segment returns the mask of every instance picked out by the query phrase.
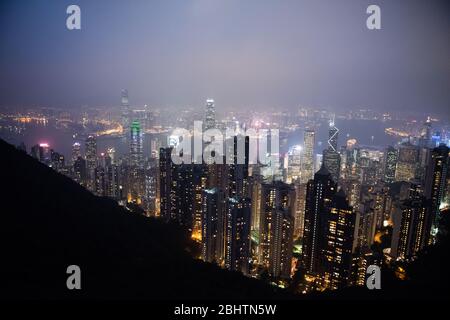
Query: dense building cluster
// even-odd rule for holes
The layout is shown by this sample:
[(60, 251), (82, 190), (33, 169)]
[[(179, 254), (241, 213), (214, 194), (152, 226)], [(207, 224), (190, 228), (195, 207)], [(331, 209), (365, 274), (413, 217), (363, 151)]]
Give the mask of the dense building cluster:
[[(303, 133), (303, 146), (293, 146), (287, 153), (280, 155), (280, 165), (274, 168), (272, 164), (249, 164), (249, 138), (243, 129), (237, 136), (231, 137), (232, 161), (225, 164), (212, 163), (176, 164), (171, 159), (177, 140), (152, 145), (150, 157), (144, 157), (142, 124), (129, 109), (128, 92), (122, 91), (122, 124), (127, 134), (129, 154), (116, 160), (115, 151), (112, 147), (98, 154), (96, 136), (91, 135), (86, 138), (83, 157), (80, 143), (73, 144), (71, 159), (66, 163), (64, 157), (43, 144), (30, 148), (32, 156), (68, 176), (98, 195), (113, 198), (123, 205), (134, 204), (140, 206), (147, 215), (177, 222), (184, 227), (201, 246), (201, 259), (255, 278), (267, 279), (280, 286), (289, 286), (296, 275), (301, 274), (301, 280), (296, 290), (300, 292), (338, 288), (365, 284), (366, 267), (373, 264), (382, 265), (413, 258), (426, 246), (433, 244), (439, 231), (439, 217), (449, 198), (449, 149), (445, 144), (436, 145), (431, 136), (431, 124), (428, 119), (419, 136), (382, 149), (360, 146), (353, 139), (340, 147), (338, 143), (339, 131), (332, 119), (329, 123), (329, 139), (324, 149), (316, 152), (316, 127), (307, 127)], [(204, 123), (205, 129), (221, 129), (216, 117), (214, 100), (208, 99), (206, 105)], [(244, 144), (244, 163), (237, 161), (237, 152), (240, 141)]]

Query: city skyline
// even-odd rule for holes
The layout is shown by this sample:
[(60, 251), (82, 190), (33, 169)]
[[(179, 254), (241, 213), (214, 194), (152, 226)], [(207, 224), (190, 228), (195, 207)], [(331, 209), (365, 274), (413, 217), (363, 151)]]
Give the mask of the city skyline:
[[(127, 300), (155, 306), (167, 314), (200, 316), (275, 314), (284, 318), (288, 307), (304, 312), (300, 301), (314, 301), (314, 313), (326, 309), (361, 315), (350, 307), (340, 306), (342, 300), (385, 302), (395, 307), (407, 300), (436, 302), (449, 296), (450, 202), (450, 2), (442, 0), (340, 0), (145, 0), (16, 1), (0, 1), (0, 174), (5, 186), (2, 193), (1, 272), (5, 277), (0, 300), (97, 302)], [(321, 302), (337, 300), (339, 307), (328, 308)], [(380, 304), (383, 313), (391, 314)]]

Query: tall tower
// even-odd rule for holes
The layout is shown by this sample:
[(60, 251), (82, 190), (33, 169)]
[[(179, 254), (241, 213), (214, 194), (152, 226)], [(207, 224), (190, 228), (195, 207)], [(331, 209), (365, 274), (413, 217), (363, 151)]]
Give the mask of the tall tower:
[(90, 134), (86, 140), (85, 145), (86, 163), (87, 183), (86, 188), (87, 186), (88, 190), (95, 191), (95, 170), (97, 166), (97, 150), (96, 137)]
[(128, 129), (130, 124), (130, 117), (131, 115), (129, 103), (128, 90), (124, 88), (121, 92), (121, 112), (122, 110), (121, 119), (121, 123), (124, 131), (125, 133)]
[(428, 232), (431, 232), (433, 237), (437, 234), (440, 215), (440, 207), (446, 193), (448, 172), (450, 162), (449, 157), (450, 148), (442, 144), (440, 146), (433, 149), (431, 153), (431, 157), (426, 176), (426, 197), (431, 200), (431, 208), (430, 221), (427, 226)]
[(207, 189), (203, 191), (203, 202), (202, 234), (202, 252), (203, 260), (209, 262), (213, 262), (221, 265), (224, 260), (225, 248), (224, 243), (225, 245), (225, 204), (224, 193), (219, 189), (213, 188), (211, 189)]
[(75, 142), (72, 147), (72, 151), (71, 160), (72, 166), (79, 157), (81, 157), (81, 144), (79, 142)]
[(342, 189), (332, 197), (331, 208), (327, 220), (327, 233), (324, 253), (325, 257), (325, 279), (326, 287), (333, 289), (338, 289), (349, 285), (352, 261), (352, 254), (355, 226), (356, 215), (346, 199), (345, 194)]
[(415, 180), (416, 176), (419, 159), (419, 151), (418, 147), (409, 143), (405, 143), (400, 145), (399, 149), (397, 167), (396, 165), (395, 180), (398, 181), (405, 181), (407, 182)]
[(329, 134), (328, 145), (328, 149), (337, 152), (338, 150), (338, 134), (339, 130), (335, 125), (334, 117), (333, 115), (333, 119), (330, 120), (329, 125)]
[(300, 182), (302, 183), (306, 183), (313, 178), (314, 174), (314, 155), (315, 135), (315, 131), (308, 129), (304, 131), (304, 149), (302, 163), (301, 175)]
[(423, 187), (419, 184), (411, 183), (409, 198), (405, 200), (401, 206), (401, 222), (397, 248), (394, 248), (394, 255), (399, 258), (406, 259), (410, 258), (416, 255), (427, 243), (428, 238), (426, 224), (429, 213), (429, 209), (428, 202), (425, 197)]
[(385, 170), (384, 179), (386, 183), (393, 183), (395, 180), (395, 174), (398, 157), (398, 152), (394, 147), (390, 146), (386, 149), (385, 160)]
[(307, 271), (311, 273), (317, 273), (323, 270), (323, 251), (326, 241), (327, 218), (330, 211), (332, 198), (336, 192), (337, 186), (328, 170), (322, 165), (321, 169), (314, 175), (314, 179), (309, 181), (307, 185), (305, 211), (305, 215), (303, 241), (303, 262)]
[(251, 243), (250, 238), (251, 210), (251, 199), (245, 198), (233, 197), (228, 200), (226, 222), (226, 231), (225, 246), (226, 250), (225, 259), (225, 265), (228, 270), (239, 271), (246, 275), (249, 274), (250, 247)]
[(330, 173), (333, 179), (336, 183), (339, 181), (341, 160), (340, 155), (337, 149), (338, 144), (337, 139), (338, 141), (338, 134), (339, 130), (335, 125), (334, 119), (329, 121), (329, 131), (328, 148), (323, 151), (323, 163)]
[(160, 196), (160, 213), (161, 217), (167, 220), (173, 219), (171, 207), (172, 201), (171, 191), (172, 187), (173, 179), (173, 167), (174, 165), (171, 160), (172, 148), (170, 147), (168, 148), (160, 148), (159, 155), (160, 186), (159, 190)]
[(142, 133), (140, 123), (139, 121), (133, 121), (130, 128), (130, 165), (136, 167), (141, 167), (143, 164), (143, 153), (142, 144), (143, 146), (142, 137)]
[(204, 127), (205, 125), (205, 130), (211, 129), (216, 127), (215, 110), (215, 104), (213, 99), (207, 99), (206, 101), (205, 118), (205, 122)]
[(293, 204), (295, 195), (295, 191), (292, 186), (279, 181), (276, 181), (270, 184), (262, 184), (261, 206), (259, 240), (259, 263), (267, 269), (272, 277), (277, 278), (289, 278), (292, 258), (293, 235), (294, 225)]

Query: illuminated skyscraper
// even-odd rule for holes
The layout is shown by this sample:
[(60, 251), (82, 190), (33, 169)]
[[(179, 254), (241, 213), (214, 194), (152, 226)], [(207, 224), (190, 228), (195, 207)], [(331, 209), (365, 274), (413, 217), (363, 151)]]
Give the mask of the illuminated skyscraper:
[(299, 145), (297, 145), (292, 147), (289, 151), (287, 155), (287, 182), (290, 183), (300, 179), (301, 175), (301, 165), (302, 147)]
[(97, 166), (97, 148), (96, 137), (92, 135), (89, 135), (86, 140), (85, 144), (86, 166), (86, 175), (87, 179), (86, 184), (87, 189), (93, 192), (96, 192), (95, 183), (95, 170)]
[(202, 234), (202, 256), (204, 261), (211, 262), (221, 265), (224, 261), (225, 255), (225, 239), (226, 227), (225, 202), (224, 193), (220, 190), (216, 188), (211, 189), (207, 189), (203, 191), (203, 202)]
[(337, 183), (339, 182), (340, 172), (341, 158), (337, 148), (338, 133), (339, 131), (335, 125), (334, 121), (330, 121), (329, 126), (329, 131), (328, 148), (323, 151), (323, 163), (330, 173), (334, 181)]
[(141, 128), (140, 123), (139, 121), (135, 121), (131, 124), (130, 131), (131, 135), (130, 136), (130, 165), (134, 167), (142, 167), (143, 163), (143, 140)]
[(427, 148), (431, 146), (432, 136), (431, 132), (432, 128), (431, 118), (429, 117), (428, 117), (424, 124), (421, 132), (420, 135), (419, 145), (422, 147), (426, 147)]
[(401, 207), (401, 221), (398, 239), (398, 246), (394, 250), (393, 255), (398, 258), (407, 259), (416, 255), (427, 243), (429, 237), (426, 225), (429, 214), (429, 201), (425, 198), (424, 193), (423, 186), (415, 183), (411, 183), (410, 194), (408, 199), (404, 201)]
[(292, 186), (279, 181), (276, 181), (270, 184), (262, 184), (260, 224), (259, 243), (259, 262), (269, 273), (273, 278), (289, 278), (291, 269), (294, 225), (293, 204), (295, 195), (295, 191)]
[(337, 289), (345, 287), (350, 284), (350, 280), (352, 261), (352, 253), (355, 228), (355, 220), (356, 216), (348, 202), (342, 189), (333, 196), (330, 209), (327, 220), (326, 240), (324, 253), (325, 257), (325, 287), (332, 289)]
[(92, 135), (89, 135), (86, 140), (85, 145), (86, 162), (87, 170), (93, 172), (95, 169), (97, 165), (97, 148), (96, 137)]
[(171, 192), (173, 180), (173, 176), (174, 165), (171, 159), (172, 148), (160, 148), (159, 157), (160, 186), (159, 193), (160, 191), (160, 213), (163, 218), (167, 220), (173, 219), (175, 218), (172, 214), (171, 206), (172, 202), (172, 197)]
[(121, 93), (121, 112), (122, 110), (121, 118), (121, 122), (124, 132), (128, 132), (127, 131), (130, 125), (130, 120), (131, 114), (129, 102), (128, 91), (127, 89), (123, 89)]
[(386, 149), (385, 158), (385, 170), (384, 179), (386, 183), (393, 183), (395, 180), (395, 174), (398, 157), (398, 152), (394, 147), (390, 146)]
[(71, 164), (73, 165), (78, 158), (79, 157), (81, 157), (81, 144), (79, 142), (75, 142), (72, 146)]
[(205, 125), (205, 130), (215, 128), (216, 126), (215, 111), (215, 107), (214, 100), (212, 99), (207, 99), (206, 102), (205, 116), (205, 120), (204, 127)]
[(395, 181), (405, 181), (407, 182), (415, 180), (416, 176), (419, 159), (419, 149), (415, 146), (410, 143), (403, 143), (399, 148), (398, 159), (395, 174)]
[(301, 183), (306, 183), (313, 178), (314, 174), (314, 157), (315, 135), (315, 131), (307, 129), (304, 133), (304, 149), (302, 161), (301, 179), (300, 180)]
[(438, 230), (440, 215), (440, 208), (446, 194), (449, 163), (450, 162), (449, 157), (450, 148), (443, 144), (432, 150), (426, 176), (426, 197), (431, 200), (431, 208), (430, 221), (427, 226), (427, 232), (430, 232), (434, 238)]
[(326, 243), (327, 218), (330, 211), (332, 198), (336, 192), (337, 185), (324, 165), (314, 176), (314, 179), (309, 181), (307, 185), (305, 211), (305, 216), (303, 240), (303, 263), (306, 269), (310, 273), (320, 273), (323, 269), (323, 253)]
[(226, 222), (226, 234), (225, 245), (226, 249), (225, 260), (225, 265), (227, 269), (241, 272), (246, 275), (249, 274), (250, 244), (251, 202), (249, 198), (232, 197), (228, 200)]

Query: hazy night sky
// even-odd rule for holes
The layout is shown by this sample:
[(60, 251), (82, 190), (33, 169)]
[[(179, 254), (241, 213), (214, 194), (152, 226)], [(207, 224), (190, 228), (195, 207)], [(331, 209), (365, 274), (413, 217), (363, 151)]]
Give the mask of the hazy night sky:
[[(410, 0), (383, 1), (377, 0), (329, 1), (307, 0), (179, 0), (143, 1), (85, 0), (34, 0), (1, 0), (0, 7), (0, 106), (46, 106), (75, 108), (84, 105), (119, 105), (121, 88), (129, 88), (131, 105), (146, 104), (157, 106), (203, 106), (206, 97), (213, 97), (218, 107), (272, 107), (289, 108), (301, 105), (340, 108), (370, 107), (376, 109), (407, 109), (447, 113), (450, 105), (450, 1)], [(82, 31), (66, 30), (66, 8), (70, 3), (81, 6)], [(369, 4), (379, 4), (382, 14), (382, 30), (371, 31), (366, 28), (366, 9)]]

